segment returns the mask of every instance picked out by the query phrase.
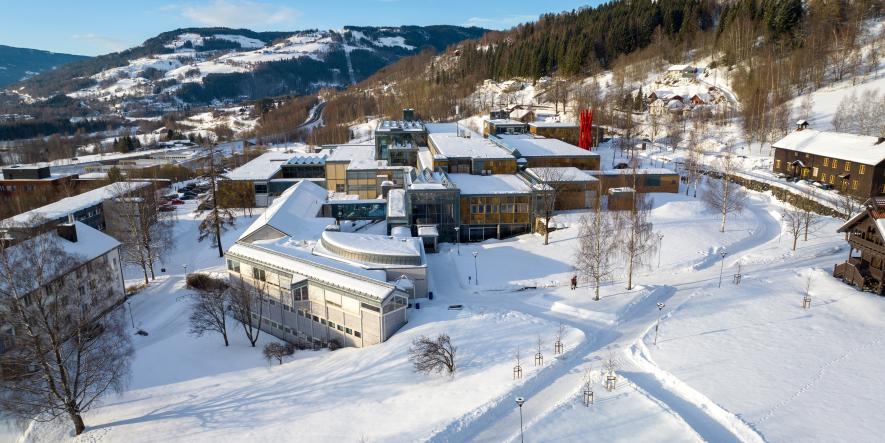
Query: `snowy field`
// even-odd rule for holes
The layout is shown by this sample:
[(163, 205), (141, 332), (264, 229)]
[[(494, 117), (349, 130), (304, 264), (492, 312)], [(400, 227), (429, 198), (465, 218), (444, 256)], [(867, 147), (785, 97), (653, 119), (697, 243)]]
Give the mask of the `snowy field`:
[[(835, 230), (841, 221), (829, 219), (794, 252), (779, 226), (781, 204), (766, 194), (753, 193), (745, 211), (729, 220), (725, 234), (718, 232), (719, 220), (696, 199), (682, 194), (655, 194), (651, 220), (662, 235), (661, 251), (633, 280), (639, 285), (628, 292), (621, 274), (602, 288), (602, 299), (596, 302), (583, 282), (574, 292), (568, 287), (581, 211), (558, 214), (548, 247), (536, 234), (475, 244), (443, 245), (440, 253), (428, 255), (431, 287), (436, 297), (409, 311), (409, 323), (389, 341), (369, 348), (298, 352), (281, 365), (268, 365), (259, 352), (270, 336), (263, 335), (258, 348), (250, 348), (238, 326), (230, 326), (231, 346), (225, 349), (219, 336), (188, 336), (189, 301), (183, 283), (184, 269), (223, 272), (223, 262), (209, 245), (197, 243), (197, 224), (191, 203), (180, 208), (175, 227), (176, 247), (159, 279), (132, 299), (133, 322), (151, 335), (137, 338), (131, 383), (123, 395), (110, 397), (86, 415), (88, 431), (75, 441), (236, 441), (251, 440), (352, 441), (519, 442), (519, 412), (512, 399), (526, 397), (522, 413), (527, 441), (876, 441), (885, 425), (867, 418), (885, 394), (885, 384), (876, 377), (885, 355), (878, 337), (885, 308), (882, 299), (853, 290), (830, 277), (832, 266), (847, 255), (847, 246)], [(458, 348), (459, 368), (454, 378), (414, 374), (406, 356), (413, 337), (448, 332)], [(32, 425), (21, 441), (64, 441), (72, 439), (66, 422)], [(611, 358), (617, 363), (617, 388), (608, 392), (602, 385), (603, 362)], [(565, 326), (565, 353), (554, 356), (552, 346), (559, 324)], [(808, 276), (812, 276), (812, 308), (804, 311), (800, 303)], [(584, 407), (580, 393), (588, 378), (596, 398), (592, 406)], [(241, 216), (236, 228), (223, 236), (227, 247), (250, 222)], [(518, 346), (525, 377), (514, 382), (511, 374)], [(538, 336), (542, 337), (543, 366), (535, 366), (532, 360)], [(658, 341), (653, 343), (659, 303), (665, 303)], [(739, 286), (731, 283), (739, 265), (743, 277)], [(448, 304), (464, 304), (464, 310), (447, 310)], [(718, 252), (729, 252), (723, 263)]]

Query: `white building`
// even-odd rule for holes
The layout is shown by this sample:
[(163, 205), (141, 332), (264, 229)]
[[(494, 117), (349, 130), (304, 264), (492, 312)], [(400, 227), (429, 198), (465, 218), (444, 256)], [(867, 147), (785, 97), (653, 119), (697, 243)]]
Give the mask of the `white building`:
[(253, 223), (227, 252), (227, 267), (231, 278), (241, 278), (254, 287), (260, 288), (267, 298), (254, 311), (261, 311), (261, 329), (283, 340), (308, 342), (320, 345), (336, 340), (340, 345), (361, 347), (385, 341), (407, 322), (407, 307), (410, 297), (423, 297), (426, 292), (426, 262), (421, 239), (341, 232), (325, 229), (336, 220), (317, 216), (327, 201), (327, 191), (312, 182), (302, 181), (291, 187), (271, 203), (264, 215)]

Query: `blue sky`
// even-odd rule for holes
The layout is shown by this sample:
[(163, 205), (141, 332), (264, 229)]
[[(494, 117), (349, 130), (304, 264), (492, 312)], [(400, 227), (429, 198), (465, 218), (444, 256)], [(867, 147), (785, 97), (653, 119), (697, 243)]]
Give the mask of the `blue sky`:
[(134, 46), (159, 33), (181, 27), (204, 26), (222, 26), (246, 28), (258, 31), (270, 30), (285, 31), (314, 28), (324, 29), (339, 28), (345, 25), (422, 25), (441, 24), (472, 25), (495, 29), (506, 29), (518, 23), (535, 20), (541, 13), (569, 10), (591, 3), (600, 3), (596, 0), (318, 0), (311, 1), (251, 0), (189, 0), (164, 2), (117, 0), (63, 0), (52, 1), (38, 0), (22, 1), (4, 1), (0, 9), (0, 44), (88, 55), (108, 53)]

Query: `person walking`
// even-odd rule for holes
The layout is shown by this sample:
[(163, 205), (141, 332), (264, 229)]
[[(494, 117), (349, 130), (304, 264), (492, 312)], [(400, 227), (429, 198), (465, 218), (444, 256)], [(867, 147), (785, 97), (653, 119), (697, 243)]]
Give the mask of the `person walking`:
[(575, 275), (573, 275), (571, 279), (571, 290), (575, 290), (577, 286), (577, 276)]

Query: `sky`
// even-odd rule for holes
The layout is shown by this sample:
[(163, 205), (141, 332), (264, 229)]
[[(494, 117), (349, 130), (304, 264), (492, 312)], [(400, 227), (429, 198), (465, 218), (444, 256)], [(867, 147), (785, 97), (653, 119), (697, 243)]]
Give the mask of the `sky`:
[(175, 2), (114, 0), (36, 0), (22, 1), (4, 1), (0, 9), (0, 44), (12, 46), (86, 55), (97, 55), (117, 51), (138, 45), (147, 39), (163, 32), (184, 27), (221, 26), (251, 29), (257, 31), (292, 31), (304, 29), (336, 29), (348, 25), (382, 26), (447, 24), (484, 27), (491, 29), (507, 29), (517, 24), (535, 20), (542, 13), (570, 10), (601, 2), (597, 0), (303, 0), (184, 0)]

